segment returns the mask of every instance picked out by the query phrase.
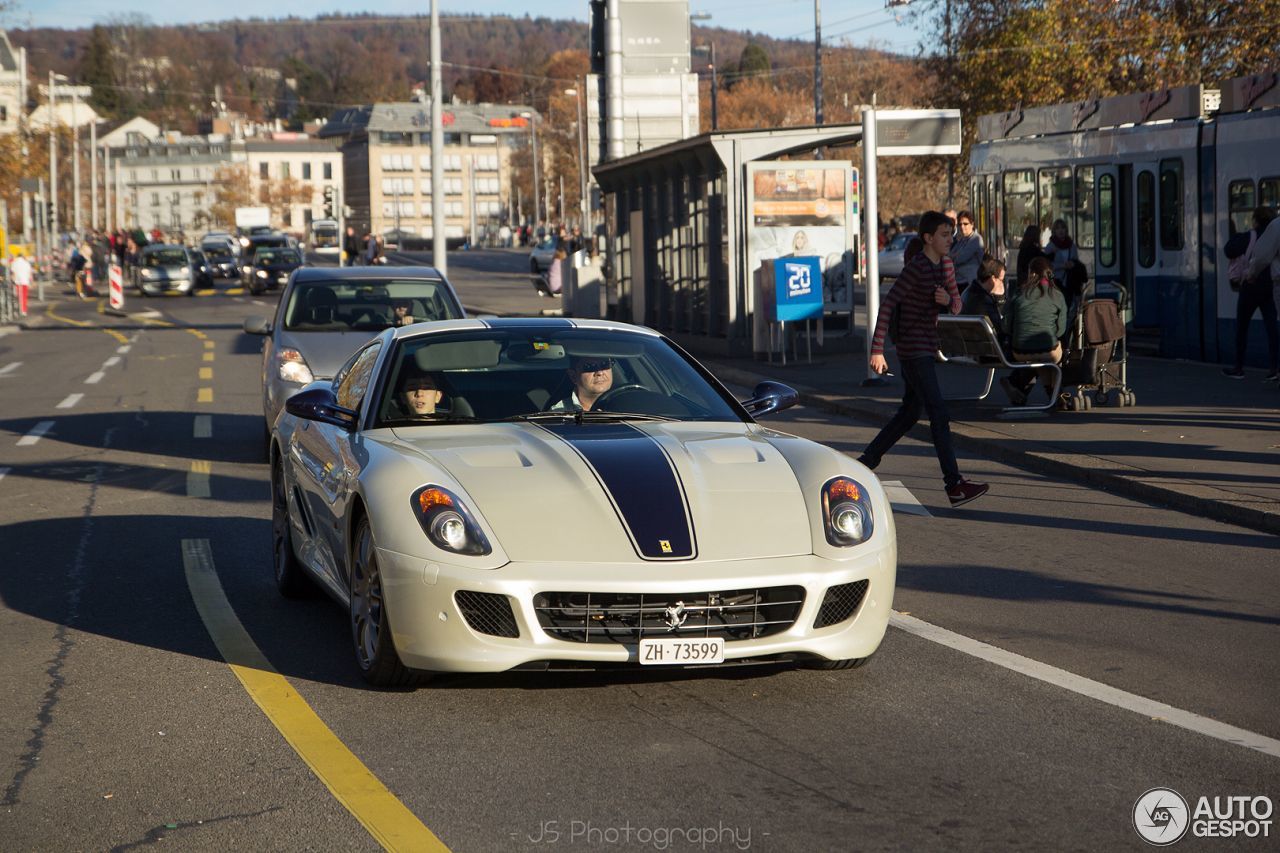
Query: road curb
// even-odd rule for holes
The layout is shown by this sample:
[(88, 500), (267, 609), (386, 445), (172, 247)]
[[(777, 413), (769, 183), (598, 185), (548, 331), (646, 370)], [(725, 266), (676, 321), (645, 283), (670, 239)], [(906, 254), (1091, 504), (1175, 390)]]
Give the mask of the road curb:
[[(1049, 446), (1023, 440), (1011, 440), (1008, 435), (994, 432), (979, 425), (952, 420), (951, 427), (956, 446), (980, 456), (1031, 472), (1071, 480), (1125, 497), (1280, 536), (1280, 513), (1275, 511), (1273, 502), (1186, 481), (1172, 483), (1156, 480), (1150, 472), (1110, 460), (1081, 454), (1064, 453)], [(806, 386), (794, 385), (802, 404), (878, 426), (884, 424), (897, 409), (897, 404), (828, 394)], [(769, 378), (751, 371), (717, 362), (712, 358), (703, 361), (721, 381), (750, 386)], [(911, 428), (910, 437), (926, 442), (932, 442), (926, 421)]]

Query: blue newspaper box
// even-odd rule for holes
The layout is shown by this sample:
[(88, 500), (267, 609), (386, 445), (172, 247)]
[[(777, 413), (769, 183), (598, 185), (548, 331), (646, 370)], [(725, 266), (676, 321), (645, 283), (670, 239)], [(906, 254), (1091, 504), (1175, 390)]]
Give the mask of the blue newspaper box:
[(778, 322), (786, 322), (821, 318), (823, 313), (822, 271), (819, 256), (801, 256), (776, 259), (773, 264), (774, 274), (776, 315), (773, 319)]

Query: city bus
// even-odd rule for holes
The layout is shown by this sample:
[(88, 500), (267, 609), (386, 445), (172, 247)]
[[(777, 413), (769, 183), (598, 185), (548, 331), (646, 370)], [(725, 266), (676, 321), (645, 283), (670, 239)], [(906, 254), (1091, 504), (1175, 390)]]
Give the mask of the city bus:
[[(1218, 88), (1192, 86), (981, 116), (970, 158), (970, 198), (976, 226), (990, 252), (1004, 252), (1011, 264), (1025, 230), (1032, 225), (1045, 234), (1056, 219), (1064, 220), (1090, 275), (1104, 290), (1108, 282), (1122, 282), (1133, 296), (1131, 330), (1163, 356), (1215, 362), (1233, 361), (1236, 324), (1236, 295), (1228, 282), (1222, 249), (1230, 235), (1248, 228), (1254, 206), (1280, 204), (1280, 80), (1275, 72), (1228, 80)], [(1250, 336), (1250, 363), (1263, 363), (1261, 321)]]

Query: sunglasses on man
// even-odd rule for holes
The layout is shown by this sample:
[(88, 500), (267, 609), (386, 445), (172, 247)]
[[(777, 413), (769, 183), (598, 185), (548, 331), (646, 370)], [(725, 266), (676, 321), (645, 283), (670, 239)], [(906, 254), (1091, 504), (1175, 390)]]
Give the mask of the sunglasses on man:
[(574, 370), (580, 373), (588, 373), (602, 371), (611, 369), (612, 365), (612, 360), (608, 358), (600, 359), (585, 360), (578, 363)]

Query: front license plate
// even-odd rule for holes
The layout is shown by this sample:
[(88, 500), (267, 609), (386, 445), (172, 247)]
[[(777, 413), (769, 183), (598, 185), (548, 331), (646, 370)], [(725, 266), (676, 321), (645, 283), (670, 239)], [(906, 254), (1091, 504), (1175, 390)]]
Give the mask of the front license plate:
[(638, 652), (640, 665), (679, 665), (724, 663), (724, 640), (720, 638), (699, 638), (673, 639), (643, 639), (639, 641)]

